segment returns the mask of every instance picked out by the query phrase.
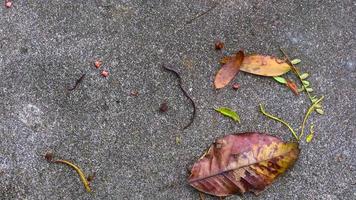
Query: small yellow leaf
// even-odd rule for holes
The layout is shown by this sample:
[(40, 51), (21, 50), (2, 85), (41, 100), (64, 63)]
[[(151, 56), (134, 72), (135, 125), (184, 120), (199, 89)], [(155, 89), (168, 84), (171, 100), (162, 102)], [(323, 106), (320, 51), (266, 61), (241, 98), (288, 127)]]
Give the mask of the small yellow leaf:
[(319, 109), (317, 108), (322, 108), (321, 104), (317, 104), (316, 103), (315, 108)]
[(317, 111), (316, 112), (320, 114), (321, 115), (325, 114), (323, 113), (325, 112), (321, 109), (319, 108), (315, 110)]
[(176, 143), (177, 145), (181, 144), (181, 137), (180, 136), (176, 136)]
[(312, 138), (313, 140), (314, 133), (314, 129), (313, 131), (314, 125), (311, 125), (310, 129), (310, 133), (308, 134), (306, 138), (306, 142), (309, 142), (307, 143), (311, 142)]
[(271, 56), (257, 55), (249, 55), (245, 56), (240, 68), (240, 70), (245, 72), (263, 76), (279, 76), (287, 72), (291, 69), (289, 65), (284, 61), (277, 58)]
[(302, 61), (299, 59), (294, 59), (290, 62), (294, 65), (298, 64)]
[(313, 89), (311, 88), (306, 88), (306, 91), (311, 92), (313, 92)]
[(305, 79), (309, 77), (309, 74), (308, 73), (304, 73), (300, 75), (301, 80), (302, 79)]
[(305, 87), (308, 87), (310, 84), (310, 82), (305, 80), (302, 81), (302, 82)]
[(308, 136), (307, 134), (306, 141), (307, 142), (309, 142), (307, 143), (311, 142), (312, 138), (313, 140), (313, 134), (309, 134)]

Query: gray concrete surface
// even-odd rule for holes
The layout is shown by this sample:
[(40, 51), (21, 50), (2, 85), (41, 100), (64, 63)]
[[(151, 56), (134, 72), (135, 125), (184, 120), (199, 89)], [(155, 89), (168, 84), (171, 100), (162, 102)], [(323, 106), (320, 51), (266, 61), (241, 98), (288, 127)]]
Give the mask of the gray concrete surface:
[[(281, 56), (278, 46), (285, 47), (291, 57), (302, 59), (301, 70), (311, 74), (310, 80), (317, 95), (325, 95), (325, 116), (313, 115), (310, 120), (315, 124), (316, 137), (311, 144), (301, 143), (302, 153), (295, 167), (258, 197), (251, 194), (230, 197), (226, 199), (356, 199), (356, 130), (355, 82), (356, 74), (355, 28), (355, 2), (350, 0), (338, 1), (266, 1), (258, 0), (246, 1), (238, 0), (214, 1), (210, 0), (144, 1), (113, 0), (79, 1), (60, 0), (46, 1), (14, 1), (14, 7), (8, 10), (1, 4), (0, 17), (0, 199), (199, 199), (198, 193), (186, 183), (187, 169), (216, 138), (234, 132), (257, 131), (268, 132), (288, 140), (292, 138), (287, 129), (279, 124), (264, 117), (258, 111), (258, 104), (263, 103), (269, 112), (276, 113), (298, 129), (309, 101), (304, 94), (297, 97), (271, 79), (240, 73), (234, 81), (242, 84), (238, 92), (228, 88), (216, 92), (212, 87), (212, 81), (223, 53), (215, 51), (213, 47), (214, 41), (218, 39), (225, 41), (227, 52), (231, 53), (241, 49), (251, 52)], [(96, 172), (92, 194), (86, 193), (76, 173), (66, 166), (47, 163), (41, 155), (48, 150), (53, 150), (58, 157), (74, 161), (87, 173)], [(186, 130), (180, 130), (188, 121), (191, 108), (188, 101), (180, 91), (175, 77), (161, 68), (164, 63), (172, 64), (181, 72), (184, 84), (197, 104), (197, 117), (192, 126)], [(243, 123), (237, 124), (211, 110), (219, 106), (227, 106), (237, 110)], [(92, 62), (99, 58), (103, 60), (102, 69), (108, 69), (111, 75), (107, 78), (100, 77), (100, 70), (95, 69)], [(65, 88), (73, 84), (84, 72), (88, 75), (75, 91), (69, 93)], [(184, 23), (217, 4), (216, 8), (187, 25)], [(166, 100), (170, 109), (166, 113), (158, 113), (159, 105)], [(136, 90), (140, 93), (137, 97), (131, 96), (130, 92)], [(182, 143), (176, 144), (176, 137), (181, 137)]]

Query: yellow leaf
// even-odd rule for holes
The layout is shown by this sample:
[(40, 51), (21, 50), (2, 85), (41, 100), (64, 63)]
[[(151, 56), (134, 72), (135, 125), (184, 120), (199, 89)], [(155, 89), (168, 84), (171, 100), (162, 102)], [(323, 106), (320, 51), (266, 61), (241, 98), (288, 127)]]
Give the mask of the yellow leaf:
[(249, 55), (245, 56), (240, 68), (240, 70), (245, 72), (263, 76), (279, 76), (287, 72), (291, 69), (289, 65), (284, 61), (277, 58), (271, 56), (257, 55)]

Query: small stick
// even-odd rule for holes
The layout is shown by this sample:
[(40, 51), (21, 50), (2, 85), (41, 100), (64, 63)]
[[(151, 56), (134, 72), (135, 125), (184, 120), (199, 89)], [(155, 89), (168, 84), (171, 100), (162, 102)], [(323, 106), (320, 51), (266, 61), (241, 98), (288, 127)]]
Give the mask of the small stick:
[(192, 22), (205, 15), (214, 9), (220, 4), (218, 3), (216, 3), (216, 4), (207, 10), (199, 14), (190, 20), (185, 23), (187, 24), (191, 24)]
[(193, 122), (195, 118), (196, 112), (196, 107), (195, 103), (192, 98), (191, 98), (183, 87), (182, 84), (182, 80), (180, 75), (176, 70), (171, 68), (164, 65), (163, 64), (163, 68), (165, 68), (165, 69), (174, 73), (178, 79), (179, 86), (184, 95), (189, 99), (192, 105), (193, 109), (192, 114), (190, 120), (190, 122), (182, 129), (185, 129), (189, 127)]
[(288, 127), (289, 129), (292, 133), (294, 137), (298, 142), (300, 138), (300, 136), (299, 138), (294, 130), (288, 123), (281, 119), (270, 114), (266, 112), (263, 105), (261, 103), (260, 105), (260, 110), (264, 115), (281, 123)]
[(71, 91), (76, 89), (78, 85), (82, 82), (85, 77), (86, 74), (84, 74), (78, 79), (77, 79), (75, 84), (72, 88), (68, 88), (68, 91)]

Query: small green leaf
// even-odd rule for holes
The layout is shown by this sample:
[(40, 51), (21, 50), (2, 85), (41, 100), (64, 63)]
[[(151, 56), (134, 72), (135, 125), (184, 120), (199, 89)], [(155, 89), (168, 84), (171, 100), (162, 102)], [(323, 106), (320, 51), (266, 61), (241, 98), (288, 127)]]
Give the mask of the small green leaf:
[(312, 96), (311, 99), (312, 103), (314, 103), (318, 100), (317, 96)]
[(319, 109), (323, 107), (319, 104), (317, 104), (316, 103), (315, 108)]
[(309, 74), (308, 73), (304, 73), (300, 75), (301, 80), (302, 79), (305, 79), (309, 77)]
[(300, 87), (302, 88), (298, 88), (298, 92), (300, 92), (304, 91), (304, 87)]
[(177, 145), (181, 144), (181, 137), (180, 136), (176, 136), (176, 143)]
[(305, 87), (308, 87), (310, 84), (310, 82), (305, 80), (302, 81), (302, 82)]
[(324, 113), (324, 112), (321, 108), (317, 108), (316, 111), (318, 113), (321, 115), (325, 114)]
[(300, 63), (302, 61), (299, 59), (294, 59), (290, 62), (295, 65)]
[(273, 77), (274, 80), (282, 84), (286, 84), (287, 82), (285, 78), (281, 77)]
[(215, 109), (215, 110), (223, 115), (224, 115), (231, 118), (235, 121), (239, 122), (240, 124), (240, 118), (238, 114), (234, 111), (229, 108), (225, 107), (221, 107), (217, 109)]
[(312, 92), (314, 90), (311, 88), (306, 88), (307, 93), (308, 92)]
[(309, 142), (307, 143), (311, 142), (312, 138), (313, 140), (314, 133), (314, 129), (313, 131), (314, 125), (311, 125), (310, 129), (310, 133), (306, 136), (306, 142)]

